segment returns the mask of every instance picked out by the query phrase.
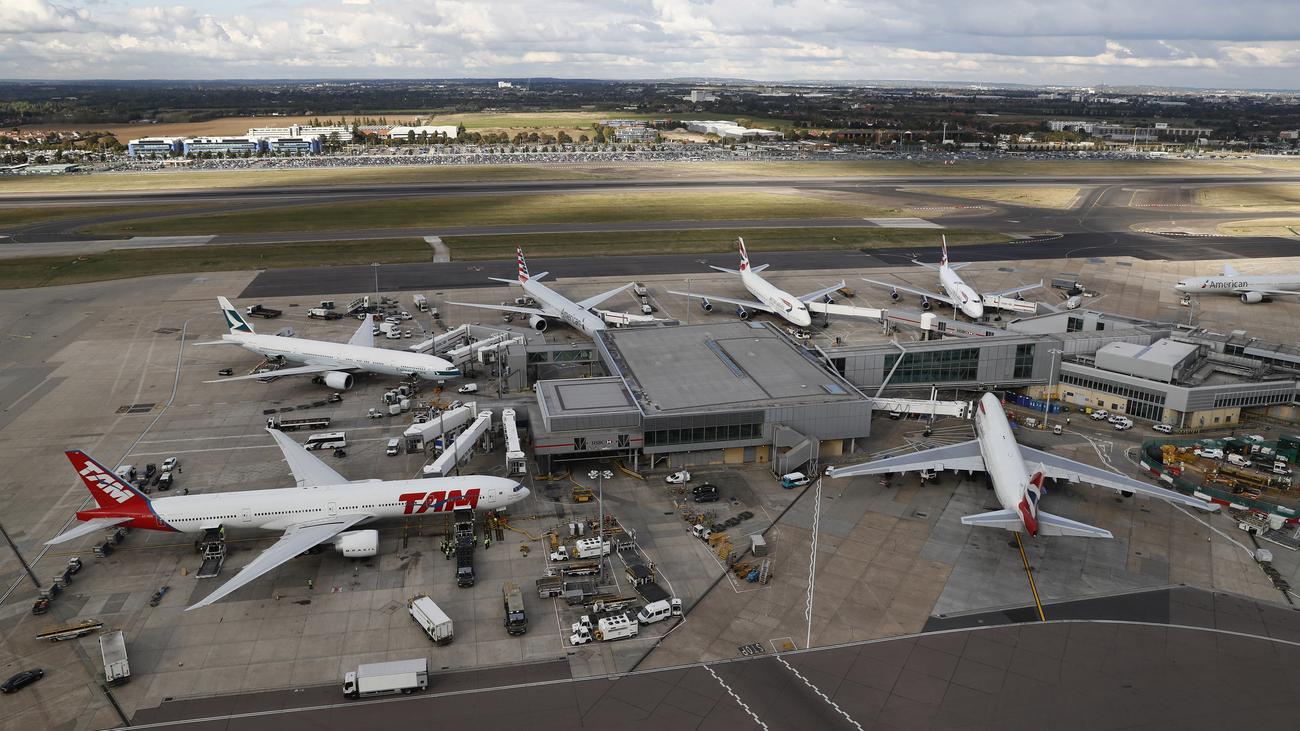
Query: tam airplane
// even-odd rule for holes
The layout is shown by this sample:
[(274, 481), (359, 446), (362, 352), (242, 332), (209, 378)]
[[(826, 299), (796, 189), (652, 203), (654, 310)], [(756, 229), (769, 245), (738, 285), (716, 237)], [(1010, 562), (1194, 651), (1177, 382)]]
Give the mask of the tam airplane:
[[(1015, 294), (1041, 287), (1042, 283), (1021, 286), (998, 292), (986, 293), (982, 295), (969, 286), (956, 271), (969, 264), (950, 264), (945, 236), (942, 241), (942, 257), (939, 266), (918, 261), (913, 262), (927, 268), (937, 270), (940, 284), (944, 294), (909, 288), (902, 285), (864, 278), (863, 281), (891, 289), (890, 296), (895, 301), (900, 300), (899, 290), (922, 297), (922, 310), (931, 310), (930, 300), (937, 300), (953, 307), (974, 320), (979, 320), (984, 315), (986, 301), (997, 301)], [(1012, 303), (1008, 303), (1003, 307), (1010, 307)]]
[(980, 400), (975, 417), (977, 439), (859, 465), (827, 469), (827, 475), (836, 478), (927, 470), (957, 470), (988, 472), (1001, 510), (961, 517), (964, 525), (999, 528), (1015, 532), (1027, 532), (1030, 536), (1049, 535), (1112, 538), (1110, 531), (1048, 513), (1038, 507), (1044, 493), (1043, 478), (1062, 479), (1110, 488), (1128, 496), (1136, 493), (1211, 512), (1218, 510), (1217, 505), (1167, 489), (1156, 487), (1116, 473), (1018, 444), (1014, 436), (1002, 405), (997, 396), (987, 392)]
[(370, 557), (378, 554), (378, 531), (352, 529), (383, 519), (464, 508), (487, 510), (503, 508), (529, 496), (530, 490), (514, 480), (489, 476), (464, 476), (386, 481), (374, 480), (349, 481), (281, 432), (268, 429), (283, 453), (298, 486), (291, 488), (271, 489), (166, 497), (153, 500), (117, 477), (111, 470), (79, 450), (65, 453), (98, 506), (75, 514), (81, 523), (45, 543), (59, 544), (117, 526), (168, 532), (197, 533), (216, 528), (250, 528), (280, 532), (281, 538), (215, 591), (189, 608), (196, 609), (213, 603), (308, 550), (332, 541), (335, 549), (347, 557)]
[(739, 275), (741, 282), (749, 293), (755, 297), (757, 301), (742, 300), (713, 295), (708, 295), (668, 290), (671, 293), (701, 300), (701, 307), (706, 312), (711, 312), (713, 308), (712, 302), (717, 301), (738, 306), (735, 314), (743, 320), (749, 320), (751, 311), (761, 311), (776, 315), (799, 327), (807, 327), (812, 323), (809, 304), (845, 286), (845, 281), (801, 296), (795, 296), (776, 287), (757, 274), (770, 266), (766, 264), (751, 268), (743, 238), (737, 239), (740, 258), (739, 270), (735, 270), (709, 265), (713, 269), (726, 273)]
[(1201, 295), (1208, 294), (1238, 296), (1243, 303), (1252, 304), (1259, 303), (1278, 296), (1293, 296), (1300, 295), (1300, 275), (1286, 274), (1243, 276), (1235, 268), (1228, 264), (1224, 264), (1222, 276), (1200, 277), (1179, 281), (1175, 288), (1180, 293)]
[[(490, 277), (491, 280), (518, 286), (538, 304), (537, 308), (517, 306), (454, 302), (448, 304), (522, 314), (529, 317), (530, 326), (542, 333), (548, 329), (550, 319), (559, 319), (594, 339), (596, 332), (606, 329), (606, 320), (593, 313), (593, 308), (620, 292), (632, 287), (633, 282), (604, 293), (575, 302), (547, 287), (539, 281), (550, 272), (530, 275), (521, 247), (517, 247), (517, 278), (513, 280)], [(620, 313), (607, 313), (634, 321), (641, 321), (641, 318)]]
[(371, 319), (367, 318), (345, 344), (283, 336), (258, 334), (240, 312), (225, 297), (217, 297), (230, 330), (220, 340), (202, 345), (233, 344), (260, 355), (304, 365), (207, 382), (211, 383), (296, 375), (319, 375), (327, 387), (338, 390), (349, 390), (354, 382), (354, 373), (369, 372), (434, 380), (459, 377), (462, 373), (449, 361), (434, 356), (375, 347)]

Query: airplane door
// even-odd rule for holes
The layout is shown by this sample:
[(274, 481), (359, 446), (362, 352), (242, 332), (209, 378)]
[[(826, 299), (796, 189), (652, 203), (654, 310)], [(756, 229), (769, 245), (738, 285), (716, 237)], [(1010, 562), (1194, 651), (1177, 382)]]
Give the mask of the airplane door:
[(241, 521), (244, 523), (252, 523), (252, 514), (250, 508), (243, 508), (241, 511)]
[(334, 502), (329, 502), (328, 504), (329, 516), (337, 516), (337, 504)]

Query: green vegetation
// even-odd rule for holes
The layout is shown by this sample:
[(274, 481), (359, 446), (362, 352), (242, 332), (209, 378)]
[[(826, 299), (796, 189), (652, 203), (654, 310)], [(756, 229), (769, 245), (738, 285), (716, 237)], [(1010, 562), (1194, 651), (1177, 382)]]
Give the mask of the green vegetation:
[(555, 112), (481, 113), (440, 114), (429, 120), (428, 124), (459, 124), (470, 130), (513, 128), (590, 128), (594, 123), (611, 119), (631, 119), (646, 120), (669, 119), (684, 121), (720, 119), (733, 120), (742, 125), (767, 128), (792, 126), (792, 120), (767, 117), (726, 115), (714, 113), (697, 113), (681, 114), (604, 111), (556, 111)]
[(406, 238), (357, 241), (326, 241), (302, 244), (268, 245), (237, 245), (117, 249), (102, 253), (82, 256), (17, 258), (0, 260), (0, 290), (71, 284), (151, 275), (210, 271), (233, 271), (278, 268), (368, 264), (372, 262), (393, 263), (428, 261), (432, 259), (432, 249), (423, 240)]
[[(522, 246), (531, 257), (567, 257), (734, 252), (736, 236), (744, 236), (748, 251), (827, 250), (937, 246), (938, 231), (923, 229), (886, 229), (870, 227), (848, 227), (844, 228), (795, 228), (606, 232), (563, 234), (444, 236), (443, 241), (452, 251), (452, 260), (478, 260), (512, 258), (516, 246)], [(943, 231), (950, 246), (1005, 241), (1006, 237), (994, 232), (971, 230), (949, 229)]]
[(686, 192), (669, 191), (473, 196), (447, 196), (385, 200), (343, 204), (299, 206), (244, 212), (158, 218), (111, 223), (90, 227), (89, 233), (114, 234), (129, 232), (136, 235), (264, 233), (268, 232), (377, 229), (405, 227), (448, 227), (493, 225), (590, 223), (636, 221), (851, 217), (908, 215), (903, 209), (889, 209), (793, 194), (703, 190)]
[(1290, 184), (1278, 184), (1274, 185), (1260, 185), (1216, 186), (1195, 190), (1195, 201), (1199, 206), (1235, 211), (1246, 210), (1264, 212), (1281, 212), (1285, 213), (1300, 212), (1300, 185)]
[(22, 208), (12, 208), (0, 210), (0, 231), (8, 230), (38, 224), (56, 221), (81, 218), (91, 218), (136, 212), (144, 214), (185, 209), (185, 206), (115, 206), (111, 207), (97, 206), (26, 207)]
[(1079, 194), (1079, 188), (1066, 186), (1021, 186), (1009, 185), (1007, 186), (968, 186), (900, 188), (903, 192), (913, 192), (947, 197), (965, 200), (980, 200), (1038, 208), (1067, 209), (1073, 206)]

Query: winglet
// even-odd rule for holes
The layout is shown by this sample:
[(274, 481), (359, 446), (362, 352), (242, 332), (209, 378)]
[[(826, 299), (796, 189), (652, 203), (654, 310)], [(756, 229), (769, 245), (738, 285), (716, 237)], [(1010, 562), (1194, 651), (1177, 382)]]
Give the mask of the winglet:
[(740, 255), (740, 262), (739, 271), (744, 272), (750, 268), (746, 247), (742, 237), (738, 237), (738, 247)]
[(522, 284), (528, 281), (529, 275), (525, 257), (521, 247), (517, 247), (517, 250), (518, 282)]
[(251, 325), (243, 316), (238, 309), (233, 306), (227, 298), (219, 296), (218, 300), (221, 307), (231, 333), (245, 333), (250, 334), (254, 333), (254, 329)]

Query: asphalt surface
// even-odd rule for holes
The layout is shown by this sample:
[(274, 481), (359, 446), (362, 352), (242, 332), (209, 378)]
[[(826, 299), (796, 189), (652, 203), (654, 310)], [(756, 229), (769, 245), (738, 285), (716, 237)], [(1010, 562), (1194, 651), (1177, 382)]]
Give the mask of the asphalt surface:
[(343, 702), (334, 686), (241, 696), (172, 701), (136, 714), (134, 727), (209, 731), (383, 728), (464, 727), (482, 731), (528, 728), (627, 728), (798, 729), (1040, 729), (1046, 721), (1053, 729), (1236, 728), (1245, 712), (1254, 724), (1291, 724), (1300, 703), (1295, 668), (1300, 661), (1300, 614), (1237, 597), (1183, 587), (1133, 596), (1069, 602), (1077, 618), (1041, 623), (1002, 619), (913, 636), (770, 656), (770, 647), (753, 657), (593, 679), (569, 680), (564, 662), (433, 676), (428, 692), (392, 700)]
[[(1176, 237), (1125, 233), (1117, 234), (1071, 234), (1024, 242), (967, 245), (951, 251), (955, 261), (1004, 261), (1125, 256), (1149, 260), (1181, 260), (1277, 257), (1294, 255), (1296, 242), (1279, 238), (1222, 238)], [(707, 265), (735, 267), (734, 253), (642, 256), (623, 256), (543, 259), (530, 257), (530, 268), (535, 271), (550, 271), (558, 281), (595, 277), (625, 277), (633, 279), (645, 275), (675, 275), (712, 274)], [(265, 270), (238, 297), (247, 298), (367, 292), (376, 288), (376, 269), (368, 265)], [(378, 290), (387, 291), (499, 286), (487, 277), (514, 278), (514, 260), (482, 262), (414, 263), (378, 266)], [(905, 266), (916, 256), (934, 258), (931, 250), (912, 248), (869, 250), (766, 252), (754, 254), (755, 263), (771, 263), (773, 275), (783, 270), (837, 270)]]

